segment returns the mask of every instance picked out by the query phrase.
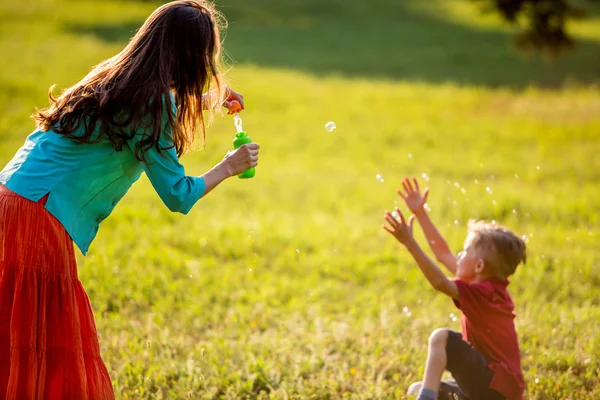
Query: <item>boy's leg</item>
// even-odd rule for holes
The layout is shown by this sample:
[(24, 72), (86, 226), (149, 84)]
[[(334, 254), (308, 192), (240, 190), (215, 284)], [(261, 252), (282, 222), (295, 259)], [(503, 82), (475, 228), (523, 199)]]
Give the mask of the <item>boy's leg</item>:
[(437, 329), (430, 335), (429, 342), (428, 353), (425, 370), (424, 378), (422, 383), (422, 387), (419, 393), (418, 400), (436, 400), (443, 372), (446, 368), (447, 360), (446, 349), (449, 329)]
[(488, 362), (484, 356), (476, 350), (468, 343), (463, 341), (461, 333), (448, 330), (446, 347), (447, 361), (446, 369), (451, 372), (452, 375), (465, 395), (472, 399), (501, 400), (506, 398), (488, 387), (493, 377), (493, 372), (488, 366)]

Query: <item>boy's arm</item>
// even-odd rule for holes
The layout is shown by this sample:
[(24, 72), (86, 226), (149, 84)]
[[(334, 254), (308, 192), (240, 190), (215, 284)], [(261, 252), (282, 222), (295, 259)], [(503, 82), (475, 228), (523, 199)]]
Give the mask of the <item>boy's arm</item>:
[(406, 248), (411, 254), (417, 263), (419, 267), (427, 279), (434, 289), (447, 295), (454, 299), (458, 300), (459, 296), (458, 289), (456, 283), (448, 278), (443, 272), (427, 255), (415, 240), (413, 239), (412, 243), (406, 244)]
[(417, 218), (425, 235), (429, 245), (437, 260), (446, 266), (449, 271), (455, 274), (457, 266), (457, 259), (450, 249), (446, 241), (430, 219), (424, 207), (428, 194), (428, 189), (426, 188), (422, 196), (417, 179), (413, 176), (412, 181), (409, 178), (405, 177), (402, 184), (406, 193), (403, 193), (401, 189), (396, 192), (403, 198), (407, 205)]
[(435, 226), (424, 209), (421, 209), (414, 213), (427, 239), (429, 245), (437, 260), (443, 264), (452, 274), (456, 274), (457, 264), (457, 258), (450, 249), (446, 241)]
[(401, 212), (396, 208), (395, 213), (399, 215), (399, 220), (387, 211), (384, 218), (388, 222), (389, 226), (384, 225), (383, 228), (390, 233), (402, 244), (407, 248), (417, 263), (419, 267), (429, 282), (435, 290), (442, 292), (455, 299), (459, 299), (458, 289), (456, 283), (449, 279), (442, 271), (425, 253), (415, 240), (412, 233), (412, 225), (414, 218), (412, 215), (408, 222), (406, 222)]

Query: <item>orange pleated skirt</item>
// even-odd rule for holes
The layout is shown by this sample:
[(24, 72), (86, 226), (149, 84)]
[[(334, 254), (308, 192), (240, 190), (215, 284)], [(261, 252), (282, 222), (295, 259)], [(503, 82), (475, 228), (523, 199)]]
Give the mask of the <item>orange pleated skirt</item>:
[(96, 328), (89, 299), (78, 277), (73, 242), (59, 221), (44, 208), (46, 197), (35, 204), (0, 185), (0, 399), (23, 400), (63, 400), (110, 400), (115, 398), (108, 372), (101, 358)]

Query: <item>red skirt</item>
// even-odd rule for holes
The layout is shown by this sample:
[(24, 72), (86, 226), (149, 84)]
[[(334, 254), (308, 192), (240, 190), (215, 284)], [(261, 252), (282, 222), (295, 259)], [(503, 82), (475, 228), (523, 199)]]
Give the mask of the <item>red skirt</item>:
[(28, 200), (0, 185), (0, 399), (58, 399), (79, 400), (114, 399), (114, 393), (108, 372), (101, 358), (97, 334), (90, 302), (78, 277), (73, 242), (59, 221), (44, 208), (46, 197), (37, 203)]

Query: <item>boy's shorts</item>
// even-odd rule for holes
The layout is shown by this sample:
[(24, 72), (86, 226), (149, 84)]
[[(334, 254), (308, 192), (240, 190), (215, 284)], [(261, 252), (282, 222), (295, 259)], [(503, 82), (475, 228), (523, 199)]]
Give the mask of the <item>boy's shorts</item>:
[(484, 356), (462, 339), (461, 333), (453, 331), (448, 331), (448, 337), (446, 346), (447, 360), (446, 370), (450, 371), (456, 382), (446, 381), (441, 383), (440, 390), (439, 399), (455, 399), (484, 400), (505, 400), (506, 398), (499, 393), (489, 387), (494, 373), (488, 366), (488, 362)]

